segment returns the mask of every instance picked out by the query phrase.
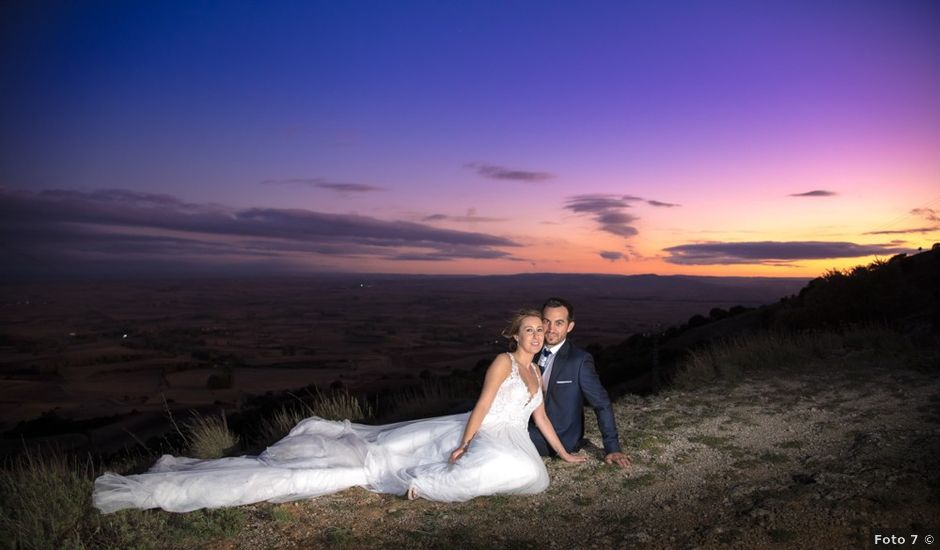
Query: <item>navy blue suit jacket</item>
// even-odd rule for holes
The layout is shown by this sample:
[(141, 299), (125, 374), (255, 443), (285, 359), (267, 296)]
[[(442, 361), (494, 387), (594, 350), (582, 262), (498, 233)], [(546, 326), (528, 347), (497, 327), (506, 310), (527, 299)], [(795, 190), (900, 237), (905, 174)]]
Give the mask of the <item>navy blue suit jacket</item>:
[[(596, 372), (591, 354), (580, 348), (573, 346), (567, 340), (558, 351), (554, 360), (547, 389), (543, 396), (546, 413), (564, 447), (570, 452), (575, 452), (583, 446), (584, 426), (584, 416), (583, 412), (585, 401), (594, 409), (602, 436), (605, 452), (609, 453), (621, 451), (612, 405), (608, 395), (602, 385)], [(529, 429), (530, 437), (541, 455), (550, 456), (555, 454), (533, 422), (530, 420)]]

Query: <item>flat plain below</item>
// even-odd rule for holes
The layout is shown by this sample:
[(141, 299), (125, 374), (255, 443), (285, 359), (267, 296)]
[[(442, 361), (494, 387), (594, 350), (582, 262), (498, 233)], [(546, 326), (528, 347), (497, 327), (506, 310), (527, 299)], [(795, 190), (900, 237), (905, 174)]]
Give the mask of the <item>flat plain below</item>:
[[(250, 396), (317, 385), (341, 384), (353, 391), (387, 389), (415, 383), (422, 374), (445, 375), (457, 369), (468, 370), (506, 348), (498, 335), (515, 309), (537, 307), (549, 295), (563, 295), (577, 305), (577, 327), (572, 339), (579, 344), (613, 344), (634, 333), (657, 330), (717, 307), (758, 306), (795, 292), (806, 282), (802, 279), (562, 275), (455, 277), (333, 275), (294, 279), (9, 283), (0, 285), (0, 432), (44, 414), (70, 420), (114, 419), (60, 438), (56, 444), (107, 450), (130, 441), (128, 432), (143, 440), (166, 429), (165, 406), (175, 410), (238, 409)], [(18, 436), (7, 444), (20, 445)], [(213, 375), (224, 382), (212, 384)]]

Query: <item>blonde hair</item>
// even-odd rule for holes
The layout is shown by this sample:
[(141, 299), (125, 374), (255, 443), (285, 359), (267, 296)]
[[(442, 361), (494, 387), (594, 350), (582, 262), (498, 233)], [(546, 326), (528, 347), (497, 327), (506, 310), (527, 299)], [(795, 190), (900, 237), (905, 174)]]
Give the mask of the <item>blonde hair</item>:
[(510, 320), (509, 325), (502, 331), (501, 336), (509, 340), (509, 351), (515, 351), (519, 343), (513, 338), (519, 332), (523, 319), (530, 317), (543, 318), (540, 312), (534, 309), (519, 309)]

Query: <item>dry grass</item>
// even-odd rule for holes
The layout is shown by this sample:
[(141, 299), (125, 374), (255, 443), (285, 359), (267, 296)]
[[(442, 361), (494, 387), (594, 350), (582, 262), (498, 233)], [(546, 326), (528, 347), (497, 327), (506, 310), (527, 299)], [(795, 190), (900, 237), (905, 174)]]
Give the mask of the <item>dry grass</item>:
[(68, 458), (64, 454), (56, 452), (44, 454), (34, 451), (27, 451), (0, 472), (0, 530), (3, 534), (0, 544), (23, 548), (63, 548), (83, 546), (78, 528), (84, 526), (89, 510), (91, 487), (91, 463)]
[(468, 410), (472, 405), (479, 391), (478, 387), (469, 387), (468, 381), (456, 379), (440, 379), (434, 378), (423, 382), (421, 386), (393, 396), (389, 408), (388, 421), (407, 420), (417, 418), (423, 418), (445, 414), (451, 412), (454, 407), (464, 404), (470, 404), (462, 410)]
[(295, 425), (308, 416), (308, 411), (306, 406), (284, 406), (269, 417), (262, 419), (259, 429), (257, 440), (263, 444), (268, 445), (286, 436)]
[(187, 435), (186, 439), (189, 445), (189, 452), (192, 457), (203, 459), (211, 459), (224, 457), (231, 452), (238, 446), (239, 438), (229, 430), (224, 410), (217, 416), (205, 416), (195, 413), (186, 426)]
[[(674, 380), (675, 387), (690, 389), (718, 380), (735, 383), (747, 372), (759, 370), (782, 372), (806, 371), (837, 358), (841, 360), (851, 353), (863, 351), (869, 354), (880, 355), (911, 350), (911, 345), (907, 338), (890, 329), (874, 326), (861, 326), (842, 331), (765, 332), (723, 340), (706, 347), (690, 351)], [(854, 357), (849, 361), (864, 361), (867, 357)]]
[(367, 404), (363, 404), (356, 396), (350, 394), (346, 388), (341, 391), (336, 391), (326, 394), (318, 392), (311, 394), (313, 400), (308, 406), (310, 414), (328, 420), (341, 420), (348, 419), (354, 421), (359, 421), (371, 418), (373, 414), (372, 407)]
[(256, 440), (264, 445), (271, 444), (287, 435), (294, 426), (304, 419), (314, 416), (330, 420), (346, 420), (359, 421), (371, 419), (374, 415), (372, 407), (362, 402), (345, 389), (340, 392), (323, 393), (317, 392), (308, 392), (305, 399), (296, 396), (296, 403), (282, 407), (261, 422)]

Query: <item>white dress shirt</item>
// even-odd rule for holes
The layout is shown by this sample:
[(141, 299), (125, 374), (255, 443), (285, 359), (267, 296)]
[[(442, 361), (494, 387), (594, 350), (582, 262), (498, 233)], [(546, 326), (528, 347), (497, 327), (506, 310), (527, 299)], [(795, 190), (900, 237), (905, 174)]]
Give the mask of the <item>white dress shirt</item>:
[[(542, 380), (543, 390), (547, 391), (552, 368), (557, 352), (564, 344), (566, 340), (562, 340), (561, 342), (555, 345), (545, 347), (552, 353), (548, 358), (540, 357), (539, 362), (539, 366), (545, 366), (542, 375)], [(543, 364), (543, 358), (544, 358), (544, 365)]]

